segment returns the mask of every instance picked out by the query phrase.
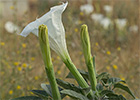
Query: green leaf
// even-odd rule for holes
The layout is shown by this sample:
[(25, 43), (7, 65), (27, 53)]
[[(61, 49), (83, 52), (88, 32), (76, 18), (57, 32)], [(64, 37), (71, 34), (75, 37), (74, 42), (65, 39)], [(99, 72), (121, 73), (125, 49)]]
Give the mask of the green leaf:
[(75, 91), (79, 93), (81, 93), (85, 95), (89, 93), (88, 92), (90, 91), (90, 88), (82, 88), (78, 86), (75, 86), (75, 85), (64, 81), (59, 79), (56, 79), (58, 85), (64, 88), (65, 89), (69, 89)]
[(52, 97), (51, 86), (49, 85), (47, 85), (43, 83), (42, 82), (41, 86), (46, 92), (48, 95)]
[(12, 100), (44, 100), (39, 97), (35, 96), (24, 96), (22, 97), (15, 98), (13, 99), (9, 99)]
[(128, 87), (120, 83), (118, 83), (114, 85), (114, 89), (117, 88), (119, 88), (127, 92), (135, 99), (135, 96)]
[(39, 96), (39, 97), (48, 98), (48, 96), (51, 96), (47, 94), (46, 91), (42, 90), (31, 90), (31, 92)]
[[(43, 83), (42, 82), (41, 86), (45, 91), (48, 96), (52, 97), (51, 86)], [(62, 99), (67, 95), (63, 94), (60, 93)], [(58, 86), (60, 92), (61, 91), (63, 90), (63, 89), (59, 87)]]
[(107, 82), (109, 84), (114, 84), (112, 85), (119, 83), (120, 82), (127, 83), (119, 78), (109, 78)]
[(113, 93), (110, 93), (106, 94), (106, 95), (109, 100), (126, 100), (122, 95), (118, 95)]
[(72, 90), (62, 90), (61, 93), (65, 94), (76, 99), (83, 100), (90, 100), (85, 96)]
[[(96, 77), (98, 82), (101, 80), (105, 81), (104, 80), (105, 79), (109, 79), (109, 74), (106, 72), (104, 72), (100, 74)], [(106, 83), (107, 82), (105, 82), (105, 83)]]
[(118, 95), (113, 93), (107, 93), (106, 96), (107, 96), (109, 100), (120, 100)]
[(109, 93), (113, 93), (113, 91), (109, 90), (103, 90), (100, 94), (99, 92), (100, 96), (104, 96)]
[[(87, 81), (87, 78), (89, 80), (88, 72), (78, 69), (78, 70), (85, 80)], [(66, 78), (70, 78), (75, 79), (71, 72), (69, 72), (69, 73), (66, 77)]]
[(99, 82), (96, 87), (96, 88), (99, 93), (103, 90), (103, 87)]

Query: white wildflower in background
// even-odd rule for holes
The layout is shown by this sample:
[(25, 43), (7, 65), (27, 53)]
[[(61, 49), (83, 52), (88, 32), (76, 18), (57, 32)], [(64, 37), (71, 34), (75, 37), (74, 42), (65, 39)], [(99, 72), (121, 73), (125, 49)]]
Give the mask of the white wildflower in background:
[(105, 17), (101, 14), (100, 14), (95, 13), (91, 15), (91, 19), (96, 23), (98, 23), (106, 29), (107, 28), (108, 28), (111, 23), (111, 20), (109, 18)]
[(138, 26), (136, 25), (132, 25), (134, 26), (130, 26), (129, 29), (130, 32), (138, 32)]
[(12, 22), (11, 21), (7, 21), (5, 24), (5, 28), (7, 32), (12, 33), (16, 32), (17, 33), (21, 32), (20, 31), (19, 27)]
[(123, 18), (124, 19), (116, 19), (115, 22), (116, 24), (119, 29), (123, 29), (127, 24), (127, 19)]
[(108, 28), (111, 23), (111, 20), (109, 18), (105, 17), (106, 18), (103, 18), (100, 22), (100, 23), (106, 30)]
[(104, 16), (101, 14), (95, 13), (91, 15), (91, 19), (95, 22), (100, 23), (100, 22), (103, 18)]
[(24, 36), (25, 37), (31, 33), (29, 32), (31, 32), (36, 35), (38, 36), (38, 27), (43, 24), (46, 25), (47, 25), (49, 38), (50, 47), (62, 58), (63, 61), (66, 57), (67, 56), (69, 56), (66, 45), (65, 36), (65, 32), (64, 27), (62, 23), (61, 16), (64, 10), (66, 9), (68, 2), (66, 2), (61, 5), (52, 7), (50, 11), (38, 19), (35, 20), (37, 21), (34, 21), (28, 24), (23, 30), (20, 35)]
[(87, 13), (87, 15), (93, 12), (94, 8), (93, 5), (89, 4), (84, 4), (86, 5), (82, 5), (81, 4), (80, 9), (83, 13), (84, 11), (86, 15)]
[(106, 13), (111, 13), (113, 9), (110, 5), (105, 5), (103, 8)]

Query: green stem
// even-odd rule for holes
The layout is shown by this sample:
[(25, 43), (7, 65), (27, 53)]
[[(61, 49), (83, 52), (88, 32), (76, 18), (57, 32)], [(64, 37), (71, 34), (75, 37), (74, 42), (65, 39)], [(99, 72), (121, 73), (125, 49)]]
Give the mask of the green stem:
[[(65, 60), (64, 61), (64, 62), (67, 67), (75, 78), (80, 86), (83, 88), (88, 88), (89, 86), (86, 82), (85, 80), (79, 72), (75, 66), (72, 62), (70, 58), (69, 57)], [(93, 93), (91, 90), (89, 93), (89, 98), (92, 98), (93, 97)]]
[(90, 81), (92, 90), (96, 91), (97, 80), (96, 79), (96, 73), (94, 72), (96, 72), (94, 68), (92, 58), (91, 58), (87, 64), (87, 66), (89, 74)]
[(60, 94), (58, 88), (54, 74), (54, 70), (52, 66), (49, 70), (47, 68), (46, 71), (50, 85), (51, 85), (51, 87), (53, 98), (55, 100), (61, 100)]

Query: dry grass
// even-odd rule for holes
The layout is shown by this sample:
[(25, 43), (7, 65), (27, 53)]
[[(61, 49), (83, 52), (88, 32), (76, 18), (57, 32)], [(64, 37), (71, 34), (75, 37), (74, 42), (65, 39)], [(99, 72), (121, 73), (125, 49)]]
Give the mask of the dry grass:
[[(80, 2), (78, 1), (70, 1), (68, 7), (63, 15), (63, 22), (66, 30), (66, 34), (67, 46), (71, 57), (73, 61), (77, 68), (87, 70), (84, 62), (84, 58), (82, 53), (82, 49), (80, 43), (80, 27), (82, 23), (86, 23), (89, 27), (91, 42), (92, 54), (96, 56), (96, 68), (98, 73), (106, 71), (115, 77), (119, 77), (126, 80), (127, 84), (138, 98), (140, 93), (139, 87), (140, 88), (139, 80), (140, 74), (140, 50), (139, 46), (140, 41), (139, 32), (129, 32), (128, 28), (132, 25), (139, 25), (138, 13), (140, 8), (139, 7), (138, 0), (133, 1), (131, 0), (116, 0), (113, 2), (109, 0), (107, 1), (99, 2), (95, 0), (92, 2), (93, 6), (99, 5), (100, 10), (99, 12), (105, 15), (105, 13), (103, 10), (103, 5), (107, 4), (112, 5), (114, 9), (111, 19), (113, 20), (117, 18), (126, 18), (128, 21), (126, 28), (121, 33), (125, 35), (122, 38), (118, 33), (118, 29), (114, 28), (115, 26), (109, 29), (104, 29), (100, 26), (95, 23), (91, 20), (90, 15), (80, 15), (80, 11), (79, 9), (80, 5), (86, 3), (84, 0)], [(11, 98), (18, 97), (24, 95), (30, 95), (29, 90), (32, 89), (36, 89), (36, 88), (40, 89), (40, 84), (48, 82), (45, 74), (44, 65), (42, 60), (39, 46), (37, 37), (31, 34), (26, 38), (25, 38), (13, 33), (13, 34), (8, 33), (4, 28), (4, 23), (8, 21), (9, 19), (13, 21), (18, 25), (23, 28), (29, 22), (35, 19), (37, 15), (41, 16), (47, 11), (48, 11), (51, 6), (58, 4), (59, 3), (54, 3), (48, 2), (50, 3), (46, 4), (50, 6), (44, 6), (42, 2), (41, 4), (35, 3), (31, 6), (29, 10), (23, 14), (23, 17), (19, 17), (15, 10), (10, 9), (12, 13), (13, 11), (14, 16), (7, 16), (7, 18), (1, 17), (0, 33), (1, 35), (0, 41), (1, 43), (0, 51), (1, 49), (0, 56), (1, 60), (0, 72), (1, 79), (0, 83), (1, 89), (1, 97), (0, 95), (1, 100), (7, 100)], [(52, 58), (56, 75), (56, 77), (61, 78), (65, 80), (65, 76), (67, 75), (68, 71), (64, 64), (61, 61), (57, 54), (52, 51)], [(122, 41), (117, 40), (120, 36), (122, 39)], [(80, 24), (74, 24), (77, 20)], [(97, 12), (97, 9), (95, 8), (94, 12)], [(130, 97), (126, 94), (125, 95), (126, 97)], [(30, 1), (30, 6), (32, 3)], [(32, 9), (33, 6), (35, 10)]]

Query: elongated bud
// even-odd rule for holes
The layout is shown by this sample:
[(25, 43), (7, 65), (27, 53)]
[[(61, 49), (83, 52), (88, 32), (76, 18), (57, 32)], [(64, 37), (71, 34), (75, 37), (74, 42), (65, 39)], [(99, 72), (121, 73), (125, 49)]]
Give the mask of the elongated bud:
[(88, 29), (87, 25), (83, 24), (81, 27), (81, 31), (80, 36), (81, 34), (81, 40), (84, 54), (86, 63), (87, 64), (92, 57), (91, 56), (90, 43), (89, 34), (88, 33)]
[(90, 45), (90, 41), (88, 31), (88, 29), (87, 24), (86, 26), (85, 24), (81, 26), (81, 31), (80, 36), (81, 34), (81, 40), (84, 54), (85, 60), (88, 70), (90, 81), (92, 90), (96, 91), (97, 80), (96, 79), (96, 70), (95, 70), (92, 58)]
[(41, 48), (43, 58), (46, 68), (51, 67), (52, 67), (52, 63), (51, 58), (50, 49), (48, 35), (48, 29), (46, 25), (40, 25), (39, 28), (39, 40)]
[(51, 60), (51, 56), (49, 43), (48, 34), (48, 29), (46, 25), (40, 25), (39, 28), (39, 40), (42, 53), (43, 58), (45, 65), (46, 73), (48, 77), (48, 79), (50, 83), (53, 97), (54, 100), (61, 100), (60, 94), (58, 88), (56, 81), (55, 75), (54, 72), (53, 65)]

